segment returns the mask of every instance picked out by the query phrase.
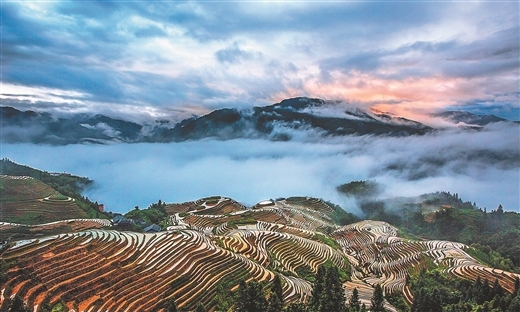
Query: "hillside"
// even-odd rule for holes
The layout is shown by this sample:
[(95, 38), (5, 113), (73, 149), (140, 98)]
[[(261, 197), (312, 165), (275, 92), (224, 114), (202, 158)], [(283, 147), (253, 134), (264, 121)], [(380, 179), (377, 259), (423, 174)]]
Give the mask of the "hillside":
[(502, 269), (517, 270), (520, 265), (520, 213), (506, 212), (501, 205), (494, 210), (490, 211), (477, 207), (476, 203), (462, 200), (456, 193), (442, 192), (431, 193), (413, 197), (379, 198), (381, 186), (374, 181), (355, 181), (339, 186), (338, 190), (347, 196), (355, 198), (365, 218), (385, 221), (404, 230), (409, 234), (426, 239), (440, 239), (460, 242), (471, 245), (473, 254), (489, 264)]
[[(5, 309), (13, 297), (22, 298), (29, 307), (36, 306), (47, 309), (60, 306), (63, 310), (88, 311), (165, 311), (170, 301), (174, 299), (180, 309), (193, 310), (200, 302), (211, 312), (232, 308), (236, 291), (241, 280), (262, 281), (265, 289), (277, 274), (281, 277), (285, 302), (305, 302), (309, 299), (319, 266), (327, 263), (338, 267), (346, 295), (350, 296), (354, 288), (358, 289), (360, 301), (368, 306), (376, 285), (381, 285), (387, 298), (394, 303), (393, 294), (409, 304), (414, 303), (415, 276), (427, 269), (436, 269), (444, 275), (471, 281), (497, 282), (507, 294), (514, 293), (519, 275), (484, 265), (468, 254), (469, 247), (461, 243), (435, 240), (415, 240), (401, 237), (397, 228), (385, 222), (367, 220), (341, 226), (334, 221), (336, 212), (334, 207), (318, 199), (305, 197), (291, 197), (274, 201), (263, 201), (249, 209), (227, 197), (216, 196), (179, 204), (165, 205), (169, 225), (168, 230), (150, 234), (121, 231), (95, 229), (14, 242), (2, 251), (1, 309)], [(388, 311), (399, 311), (386, 300), (384, 305)]]
[[(0, 175), (11, 177), (8, 184), (13, 186), (12, 190), (5, 189), (0, 186), (0, 200), (6, 205), (10, 205), (13, 207), (5, 208), (11, 210), (20, 208), (24, 200), (33, 200), (32, 205), (58, 205), (62, 204), (65, 209), (69, 205), (73, 208), (69, 211), (66, 209), (63, 211), (64, 215), (58, 214), (51, 216), (48, 214), (38, 219), (34, 219), (36, 215), (26, 215), (26, 219), (27, 223), (32, 224), (36, 222), (47, 222), (68, 219), (69, 217), (78, 218), (88, 217), (89, 218), (108, 218), (105, 214), (99, 211), (97, 202), (93, 202), (81, 195), (83, 190), (94, 182), (86, 177), (81, 177), (66, 173), (51, 173), (26, 166), (18, 164), (6, 158), (0, 160)], [(8, 215), (5, 220), (0, 215), (0, 221), (16, 222), (25, 220), (11, 219)], [(14, 197), (8, 194), (10, 192), (19, 192)], [(55, 194), (54, 198), (43, 199)], [(31, 209), (28, 205), (25, 209)], [(78, 206), (81, 211), (77, 212)]]
[(14, 176), (0, 175), (0, 222), (24, 223), (28, 224), (43, 223), (67, 219), (85, 218), (86, 214), (77, 204), (74, 199), (61, 194), (47, 185), (31, 177), (23, 176)]

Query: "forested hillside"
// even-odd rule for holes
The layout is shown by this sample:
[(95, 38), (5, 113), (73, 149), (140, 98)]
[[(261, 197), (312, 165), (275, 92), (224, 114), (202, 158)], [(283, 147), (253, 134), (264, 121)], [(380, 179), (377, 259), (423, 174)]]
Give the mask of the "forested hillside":
[(477, 207), (476, 203), (462, 200), (456, 193), (442, 192), (432, 193), (410, 198), (400, 198), (378, 199), (380, 185), (373, 181), (356, 181), (337, 187), (342, 192), (348, 196), (354, 197), (367, 219), (386, 221), (402, 229), (407, 233), (420, 238), (450, 240), (464, 243), (473, 247), (467, 251), (482, 261), (495, 267), (518, 272), (518, 266), (520, 266), (520, 214), (512, 211), (505, 211), (501, 205), (491, 211)]

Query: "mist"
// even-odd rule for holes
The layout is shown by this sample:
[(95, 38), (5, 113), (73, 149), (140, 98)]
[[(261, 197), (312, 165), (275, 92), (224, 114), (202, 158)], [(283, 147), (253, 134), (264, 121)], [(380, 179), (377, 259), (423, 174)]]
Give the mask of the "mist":
[(503, 123), (492, 125), (479, 131), (445, 130), (422, 136), (394, 137), (354, 136), (325, 138), (321, 140), (276, 142), (260, 139), (238, 139), (225, 141), (205, 140), (176, 143), (153, 143), (98, 145), (83, 144), (60, 146), (25, 144), (2, 144), (0, 154), (16, 162), (50, 172), (65, 172), (90, 178), (96, 183), (82, 194), (104, 205), (106, 210), (123, 213), (137, 206), (144, 208), (160, 199), (167, 203), (188, 201), (211, 195), (221, 195), (230, 197), (249, 206), (266, 199), (293, 196), (307, 196), (318, 197), (338, 204), (348, 211), (360, 214), (355, 202), (335, 191), (338, 185), (356, 180), (373, 179), (385, 187), (381, 197), (414, 196), (429, 192), (446, 191), (457, 193), (462, 200), (476, 202), (477, 206), (491, 210), (502, 204), (505, 210), (520, 211), (520, 162), (518, 126)]

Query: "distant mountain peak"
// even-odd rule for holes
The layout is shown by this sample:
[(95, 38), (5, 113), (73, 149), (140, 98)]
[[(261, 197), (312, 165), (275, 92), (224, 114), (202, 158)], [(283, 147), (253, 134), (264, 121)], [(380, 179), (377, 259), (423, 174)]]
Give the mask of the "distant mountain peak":
[(295, 97), (272, 105), (247, 109), (226, 108), (215, 110), (203, 116), (189, 118), (175, 124), (165, 123), (154, 123), (143, 125), (120, 119), (116, 119), (99, 114), (79, 114), (56, 118), (47, 113), (23, 112), (13, 108), (4, 107), (0, 112), (4, 129), (3, 142), (15, 143), (20, 142), (49, 144), (56, 145), (73, 144), (89, 142), (94, 143), (125, 142), (131, 143), (140, 142), (174, 142), (212, 138), (223, 140), (241, 138), (277, 140), (290, 140), (297, 137), (301, 140), (315, 140), (325, 136), (372, 135), (406, 136), (426, 133), (430, 128), (417, 122), (384, 114), (376, 114), (342, 101), (334, 101), (305, 97)]
[(327, 101), (320, 99), (316, 98), (302, 97), (294, 97), (296, 98), (292, 98), (283, 100), (279, 103), (271, 105), (270, 107), (277, 108), (287, 108), (296, 110), (300, 110), (309, 107), (315, 107), (324, 105), (328, 104), (328, 102), (332, 103), (332, 101)]
[(479, 115), (466, 111), (447, 111), (433, 114), (434, 117), (438, 117), (455, 124), (460, 126), (469, 127), (482, 127), (492, 123), (501, 122), (509, 122), (508, 120), (498, 117), (494, 115)]

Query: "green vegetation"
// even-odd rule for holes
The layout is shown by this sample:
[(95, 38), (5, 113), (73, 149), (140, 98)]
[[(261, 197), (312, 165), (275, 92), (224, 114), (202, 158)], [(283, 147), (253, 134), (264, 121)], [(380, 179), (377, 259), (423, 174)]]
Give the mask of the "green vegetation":
[(385, 295), (385, 299), (393, 306), (399, 311), (407, 312), (410, 308), (404, 297), (401, 293), (394, 293)]
[(49, 200), (55, 200), (60, 201), (67, 200), (70, 198), (67, 196), (65, 196), (61, 194), (55, 194), (51, 196), (50, 195)]
[[(106, 214), (99, 211), (98, 204), (99, 203), (90, 201), (87, 197), (83, 197), (81, 194), (82, 191), (93, 183), (93, 181), (85, 177), (80, 177), (65, 173), (51, 173), (39, 170), (26, 166), (17, 164), (6, 158), (0, 160), (0, 174), (4, 175), (19, 176), (27, 176), (32, 177), (44, 183), (60, 193), (65, 198), (70, 197), (75, 199), (78, 206), (86, 213), (88, 218), (109, 218)], [(4, 188), (1, 185), (0, 192)]]
[(142, 220), (149, 224), (154, 223), (159, 224), (168, 217), (164, 209), (165, 204), (160, 199), (157, 203), (153, 203), (146, 209), (140, 209), (137, 207), (133, 210), (130, 211), (124, 215), (127, 219)]
[(257, 222), (257, 220), (251, 217), (249, 217), (243, 216), (242, 218), (235, 220), (233, 220), (229, 221), (228, 225), (230, 226), (234, 226), (252, 224), (256, 224)]
[(314, 284), (311, 297), (309, 301), (309, 311), (318, 312), (337, 311), (339, 312), (346, 311), (346, 301), (343, 287), (340, 278), (338, 268), (334, 266), (321, 265), (318, 269), (316, 280)]
[(411, 289), (414, 296), (414, 300), (410, 310), (413, 312), (449, 312), (453, 311), (470, 312), (474, 311), (481, 312), (485, 312), (518, 311), (515, 305), (520, 302), (518, 286), (513, 294), (506, 292), (496, 280), (491, 286), (486, 279), (483, 280), (479, 277), (473, 282), (444, 274), (438, 269), (422, 270), (420, 273), (410, 278), (409, 283)]
[(314, 282), (315, 280), (314, 272), (312, 270), (308, 265), (301, 265), (296, 268), (295, 271), (298, 276), (299, 277), (304, 279), (310, 282)]
[(346, 211), (338, 205), (332, 203), (328, 201), (323, 202), (331, 208), (332, 208), (333, 212), (330, 216), (333, 221), (337, 224), (341, 226), (349, 224), (360, 221), (360, 219), (353, 214)]
[(319, 241), (327, 245), (336, 250), (340, 249), (340, 245), (338, 244), (336, 240), (335, 240), (331, 237), (330, 236), (318, 233), (316, 233), (314, 237), (315, 238)]
[(384, 312), (386, 311), (384, 307), (384, 298), (382, 289), (380, 285), (376, 284), (374, 288), (373, 296), (372, 296), (371, 300), (371, 304), (370, 311), (373, 312)]
[(381, 186), (374, 181), (352, 181), (352, 182), (338, 186), (337, 189), (339, 192), (344, 194), (344, 195), (356, 197), (375, 197), (381, 193)]
[(357, 288), (354, 288), (348, 302), (348, 312), (359, 312), (361, 309), (361, 303), (359, 298), (359, 294)]
[(266, 311), (268, 307), (268, 302), (265, 296), (262, 284), (254, 280), (247, 283), (243, 280), (239, 282), (239, 287), (237, 293), (234, 311), (245, 312), (251, 312)]
[(282, 285), (280, 277), (276, 275), (271, 285), (269, 298), (268, 299), (268, 307), (267, 312), (277, 312), (282, 311), (284, 304), (283, 292)]
[(177, 312), (178, 310), (178, 308), (176, 302), (174, 298), (173, 298), (168, 301), (168, 303), (166, 309), (167, 312)]
[[(419, 196), (418, 198), (408, 199), (396, 199), (382, 200), (362, 198), (357, 197), (358, 204), (367, 219), (385, 221), (401, 229), (401, 233), (411, 238), (418, 237), (461, 242), (472, 246), (471, 254), (486, 264), (502, 269), (519, 273), (520, 262), (520, 214), (515, 212), (504, 212), (502, 205), (490, 212), (478, 208), (475, 203), (465, 202), (455, 194), (447, 192), (437, 192)], [(363, 181), (357, 181), (349, 184), (349, 188), (357, 189), (363, 186)], [(368, 181), (365, 186), (370, 185)]]
[(10, 303), (9, 308), (7, 311), (12, 312), (29, 312), (31, 311), (25, 304), (22, 299), (17, 295), (16, 294)]

